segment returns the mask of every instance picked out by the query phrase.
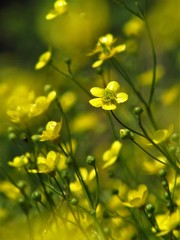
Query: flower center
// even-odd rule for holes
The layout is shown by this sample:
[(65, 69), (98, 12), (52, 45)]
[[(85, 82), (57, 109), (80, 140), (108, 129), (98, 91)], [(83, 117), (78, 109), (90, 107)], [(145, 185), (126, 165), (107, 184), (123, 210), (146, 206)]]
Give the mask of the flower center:
[(114, 91), (107, 89), (105, 89), (103, 98), (103, 102), (108, 103), (108, 102), (112, 102), (116, 101), (116, 95)]

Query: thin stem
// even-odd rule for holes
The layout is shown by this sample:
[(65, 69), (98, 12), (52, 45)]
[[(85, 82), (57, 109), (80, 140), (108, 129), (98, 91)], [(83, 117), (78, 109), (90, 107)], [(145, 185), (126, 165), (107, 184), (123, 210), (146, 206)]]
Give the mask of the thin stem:
[(94, 205), (94, 209), (96, 212), (97, 205), (98, 207), (99, 199), (99, 194), (100, 190), (99, 183), (99, 179), (97, 169), (95, 165), (93, 165), (94, 170), (95, 170), (96, 184), (97, 186), (96, 197)]
[(147, 33), (149, 38), (152, 51), (153, 65), (153, 73), (151, 87), (150, 94), (148, 102), (149, 108), (150, 106), (151, 105), (155, 90), (156, 73), (156, 69), (157, 61), (155, 48), (152, 36), (148, 22), (146, 18), (144, 18), (145, 26), (146, 24)]
[(74, 81), (74, 83), (90, 97), (91, 97), (91, 96), (90, 92), (85, 89), (74, 77), (71, 72), (70, 70), (70, 74), (65, 73), (59, 69), (59, 68), (54, 65), (51, 65), (52, 68), (59, 73), (64, 76)]
[(157, 161), (165, 165), (168, 165), (169, 167), (173, 167), (172, 166), (166, 163), (155, 157), (150, 153), (146, 150), (139, 144), (134, 140), (133, 139), (129, 139), (135, 144), (148, 155)]
[(113, 116), (120, 125), (121, 123), (121, 125), (129, 130), (134, 133), (144, 138), (146, 138), (143, 134), (136, 131), (132, 129), (120, 121), (120, 120), (111, 109), (111, 112)]

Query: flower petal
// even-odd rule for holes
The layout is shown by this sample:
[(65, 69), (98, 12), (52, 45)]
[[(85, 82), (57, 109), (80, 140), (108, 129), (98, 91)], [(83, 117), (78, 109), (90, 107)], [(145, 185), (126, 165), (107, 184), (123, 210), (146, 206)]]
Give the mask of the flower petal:
[(101, 97), (99, 98), (103, 97), (104, 91), (104, 89), (102, 88), (96, 87), (94, 87), (90, 89), (91, 94), (96, 97)]
[(119, 90), (120, 88), (120, 84), (119, 83), (115, 81), (110, 81), (112, 82), (109, 82), (106, 88), (112, 91), (116, 91), (115, 92)]
[(122, 103), (128, 100), (128, 95), (125, 93), (122, 92), (117, 94), (117, 99), (115, 100), (119, 103)]
[(102, 98), (93, 98), (95, 99), (91, 99), (89, 102), (92, 106), (97, 107), (102, 107), (103, 103)]

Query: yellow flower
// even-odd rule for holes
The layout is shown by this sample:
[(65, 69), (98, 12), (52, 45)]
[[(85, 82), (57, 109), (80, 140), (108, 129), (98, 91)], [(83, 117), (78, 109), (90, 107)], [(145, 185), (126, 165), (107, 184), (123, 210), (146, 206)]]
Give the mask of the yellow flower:
[(55, 98), (56, 96), (56, 92), (54, 91), (50, 92), (47, 97), (43, 96), (40, 96), (36, 98), (34, 92), (30, 91), (31, 92), (25, 91), (26, 96), (12, 96), (12, 98), (10, 98), (8, 103), (9, 109), (7, 110), (7, 114), (10, 116), (12, 121), (17, 123), (22, 122), (20, 123), (25, 122), (30, 118), (34, 117), (41, 114), (45, 111), (46, 111), (50, 104)]
[(16, 156), (13, 160), (14, 161), (10, 161), (8, 162), (9, 166), (15, 167), (19, 168), (24, 166), (28, 164), (29, 162), (30, 157), (30, 153), (26, 152), (28, 153), (24, 153), (26, 154), (20, 156)]
[(56, 139), (60, 136), (59, 132), (60, 132), (62, 125), (62, 119), (60, 122), (50, 121), (47, 123), (46, 128), (42, 133), (40, 136), (40, 141), (52, 141)]
[(68, 7), (67, 2), (64, 0), (57, 0), (54, 4), (54, 9), (50, 10), (50, 11), (46, 16), (46, 20), (50, 20), (53, 19), (58, 16), (63, 14), (67, 11)]
[[(86, 184), (88, 184), (93, 180), (95, 176), (95, 172), (94, 169), (89, 172), (88, 172), (86, 168), (80, 168), (79, 170), (82, 177)], [(76, 176), (76, 181), (71, 183), (70, 184), (70, 190), (73, 192), (82, 191), (82, 187), (80, 182), (79, 181), (77, 177)]]
[[(173, 125), (170, 125), (168, 129), (162, 129), (158, 130), (155, 132), (154, 133), (152, 137), (152, 139), (155, 144), (159, 144), (163, 142), (164, 141), (169, 138), (173, 131), (174, 127)], [(150, 142), (148, 145), (152, 145)]]
[(106, 151), (103, 155), (103, 161), (105, 162), (103, 166), (103, 168), (106, 168), (111, 165), (117, 160), (119, 152), (122, 146), (122, 144), (118, 141), (114, 141), (113, 144), (112, 144), (110, 149)]
[(127, 21), (123, 27), (123, 32), (128, 36), (135, 36), (139, 35), (140, 32), (142, 32), (143, 26), (143, 21), (138, 18), (134, 18), (130, 19), (128, 22)]
[(38, 96), (40, 97), (36, 98), (35, 102), (32, 104), (31, 105), (29, 110), (28, 117), (34, 117), (41, 114), (46, 111), (50, 104), (55, 98), (56, 97), (56, 93), (55, 91), (51, 91), (48, 95), (47, 97), (43, 96)]
[(157, 215), (156, 218), (157, 223), (160, 229), (160, 233), (157, 234), (157, 236), (161, 236), (165, 235), (174, 230), (179, 229), (180, 225), (180, 210), (178, 207), (174, 212), (170, 213), (172, 212), (168, 212), (165, 214)]
[(139, 185), (137, 190), (135, 190), (133, 189), (128, 191), (127, 196), (127, 201), (122, 201), (122, 204), (125, 206), (132, 208), (138, 208), (142, 207), (145, 203), (148, 193), (148, 191), (147, 186), (142, 184), (143, 185)]
[[(147, 172), (147, 174), (153, 175), (154, 174), (158, 174), (159, 170), (162, 170), (160, 169), (165, 168), (166, 165), (161, 163), (162, 162), (159, 162), (155, 160), (146, 160), (148, 161), (143, 161), (142, 165), (143, 169)], [(158, 156), (157, 158), (161, 161), (165, 163), (167, 162), (166, 158), (162, 156)]]
[(113, 45), (116, 40), (113, 36), (112, 34), (106, 34), (106, 35), (99, 38), (95, 49), (89, 54), (87, 55), (93, 55), (97, 53), (99, 53), (99, 60), (98, 60), (91, 66), (94, 68), (98, 67), (107, 59), (111, 58), (116, 54), (125, 50), (126, 46), (125, 44), (119, 45), (115, 47), (113, 47)]
[(11, 182), (7, 181), (1, 181), (0, 184), (0, 192), (4, 193), (7, 197), (13, 200), (17, 200), (20, 196), (20, 192), (18, 188), (14, 186)]
[(51, 55), (51, 51), (46, 51), (46, 52), (40, 55), (39, 60), (36, 64), (35, 67), (36, 70), (38, 70), (42, 68), (47, 65), (48, 62), (50, 61), (52, 53)]
[(105, 89), (97, 87), (93, 87), (90, 91), (92, 95), (93, 95), (98, 98), (91, 99), (89, 102), (92, 106), (97, 107), (102, 107), (102, 109), (107, 110), (112, 110), (116, 109), (116, 105), (124, 102), (127, 101), (128, 97), (128, 96), (126, 93), (122, 92), (120, 92), (120, 87), (119, 83), (115, 81), (110, 81)]
[(56, 153), (55, 151), (52, 151), (48, 152), (48, 153), (46, 157), (45, 157), (41, 155), (40, 154), (37, 158), (37, 162), (36, 163), (37, 169), (29, 169), (28, 172), (33, 173), (41, 173), (50, 174), (54, 174), (55, 171), (60, 158), (60, 157), (59, 153)]

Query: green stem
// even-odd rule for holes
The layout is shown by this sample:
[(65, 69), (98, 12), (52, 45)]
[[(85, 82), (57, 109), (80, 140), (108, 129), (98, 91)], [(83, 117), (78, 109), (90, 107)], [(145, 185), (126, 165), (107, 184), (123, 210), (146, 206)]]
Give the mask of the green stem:
[(148, 155), (157, 161), (167, 166), (168, 165), (169, 167), (173, 167), (172, 166), (168, 164), (166, 163), (165, 163), (159, 159), (155, 157), (150, 153), (146, 150), (139, 144), (134, 140), (130, 139), (134, 144), (135, 144)]
[(152, 51), (153, 65), (153, 73), (151, 87), (149, 99), (148, 103), (150, 108), (150, 104), (151, 105), (155, 90), (156, 73), (156, 63), (157, 65), (156, 53), (154, 44), (151, 33), (148, 22), (147, 21), (145, 17), (144, 21), (145, 19), (145, 23), (147, 31), (149, 38)]
[(72, 80), (73, 82), (74, 80), (74, 83), (90, 97), (91, 97), (91, 96), (90, 92), (85, 89), (74, 77), (71, 73), (70, 71), (70, 74), (67, 74), (62, 71), (57, 67), (55, 65), (51, 65), (51, 66), (55, 71), (68, 78)]
[(121, 122), (119, 118), (115, 115), (115, 114), (111, 109), (111, 112), (113, 116), (120, 125), (121, 123), (121, 125), (129, 130), (134, 133), (144, 138), (146, 138), (143, 134), (136, 131), (132, 129), (125, 124)]
[(142, 96), (140, 92), (136, 89), (129, 76), (122, 66), (119, 64), (115, 58), (111, 59), (112, 62), (117, 71), (118, 71), (127, 82), (130, 86), (138, 98), (143, 104), (147, 112), (149, 118), (151, 122), (153, 127), (155, 128), (153, 129), (157, 129), (155, 121), (150, 108), (143, 97)]

